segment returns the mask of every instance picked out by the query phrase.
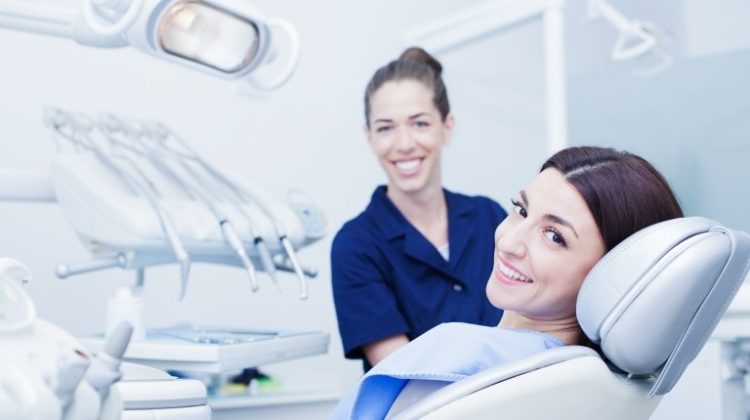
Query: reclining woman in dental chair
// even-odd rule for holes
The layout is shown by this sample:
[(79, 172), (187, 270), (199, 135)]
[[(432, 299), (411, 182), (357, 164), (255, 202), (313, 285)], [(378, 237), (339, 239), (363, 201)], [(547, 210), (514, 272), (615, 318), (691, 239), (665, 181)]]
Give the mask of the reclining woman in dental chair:
[[(442, 324), (382, 361), (363, 377), (354, 393), (343, 400), (332, 414), (332, 418), (381, 419), (398, 412), (430, 392), (489, 368), (509, 363), (552, 348), (574, 345), (585, 345), (599, 350), (584, 333), (577, 317), (576, 302), (584, 279), (603, 256), (625, 239), (648, 226), (684, 216), (672, 191), (662, 175), (645, 160), (630, 153), (595, 147), (576, 147), (560, 151), (545, 162), (536, 178), (522, 190), (513, 202), (513, 212), (495, 231), (495, 265), (486, 287), (487, 297), (493, 305), (505, 311), (498, 328), (458, 323)], [(502, 407), (493, 415), (504, 417)]]

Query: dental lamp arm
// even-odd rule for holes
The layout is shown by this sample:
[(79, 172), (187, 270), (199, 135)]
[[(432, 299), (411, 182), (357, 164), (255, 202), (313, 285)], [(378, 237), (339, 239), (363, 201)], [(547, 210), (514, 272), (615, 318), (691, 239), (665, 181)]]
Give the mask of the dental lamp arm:
[(601, 16), (611, 23), (618, 31), (623, 32), (629, 31), (632, 25), (628, 19), (604, 0), (588, 0), (588, 11), (589, 17), (594, 18)]
[(75, 19), (75, 11), (67, 8), (57, 7), (50, 5), (41, 6), (33, 2), (25, 1), (15, 1), (10, 0), (0, 4), (0, 26), (11, 29), (29, 32), (69, 38), (74, 38), (75, 36), (71, 22)]
[(643, 22), (630, 20), (628, 19), (604, 0), (588, 0), (588, 15), (593, 18), (601, 16), (616, 28), (618, 32), (618, 37), (611, 53), (611, 58), (616, 61), (622, 61), (632, 59), (646, 53), (655, 47), (657, 41), (655, 36), (647, 30), (649, 25)]
[(79, 12), (75, 9), (57, 6), (47, 3), (42, 6), (36, 2), (31, 2), (27, 0), (5, 0), (0, 5), (0, 27), (27, 32), (72, 39), (83, 45), (111, 48), (128, 46), (128, 44), (121, 34), (107, 35), (101, 35), (91, 30), (84, 22)]

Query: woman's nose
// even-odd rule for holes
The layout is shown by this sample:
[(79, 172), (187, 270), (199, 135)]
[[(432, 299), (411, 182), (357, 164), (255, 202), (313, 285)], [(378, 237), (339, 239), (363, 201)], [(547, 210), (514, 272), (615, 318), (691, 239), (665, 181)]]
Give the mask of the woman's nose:
[(409, 151), (414, 148), (416, 143), (412, 133), (411, 133), (407, 127), (400, 127), (397, 131), (397, 139), (396, 146), (398, 150), (402, 152)]
[(496, 248), (498, 252), (506, 256), (511, 256), (517, 258), (522, 258), (526, 256), (527, 250), (526, 239), (528, 236), (528, 232), (525, 228), (523, 223), (520, 223), (513, 226), (507, 226), (507, 229), (500, 229), (496, 241)]

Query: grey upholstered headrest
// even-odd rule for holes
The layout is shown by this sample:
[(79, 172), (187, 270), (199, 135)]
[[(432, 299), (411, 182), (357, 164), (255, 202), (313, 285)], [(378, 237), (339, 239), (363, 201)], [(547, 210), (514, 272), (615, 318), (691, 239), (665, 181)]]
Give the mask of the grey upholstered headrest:
[(744, 280), (750, 265), (750, 236), (743, 232), (732, 231), (711, 220), (698, 217), (688, 217), (663, 222), (644, 229), (628, 238), (605, 255), (590, 272), (583, 284), (577, 300), (577, 317), (586, 335), (600, 345), (605, 356), (620, 369), (631, 374), (659, 374), (650, 395), (663, 394), (670, 391), (687, 366), (703, 346)]

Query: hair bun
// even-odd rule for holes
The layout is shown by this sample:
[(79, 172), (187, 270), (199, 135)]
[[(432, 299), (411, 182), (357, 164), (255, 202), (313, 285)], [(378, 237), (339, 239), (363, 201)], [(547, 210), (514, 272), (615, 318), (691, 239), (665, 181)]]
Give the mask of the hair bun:
[(442, 67), (441, 63), (423, 49), (418, 47), (409, 47), (399, 56), (399, 60), (412, 60), (420, 62), (432, 68), (435, 73), (436, 78), (441, 76), (442, 71)]

